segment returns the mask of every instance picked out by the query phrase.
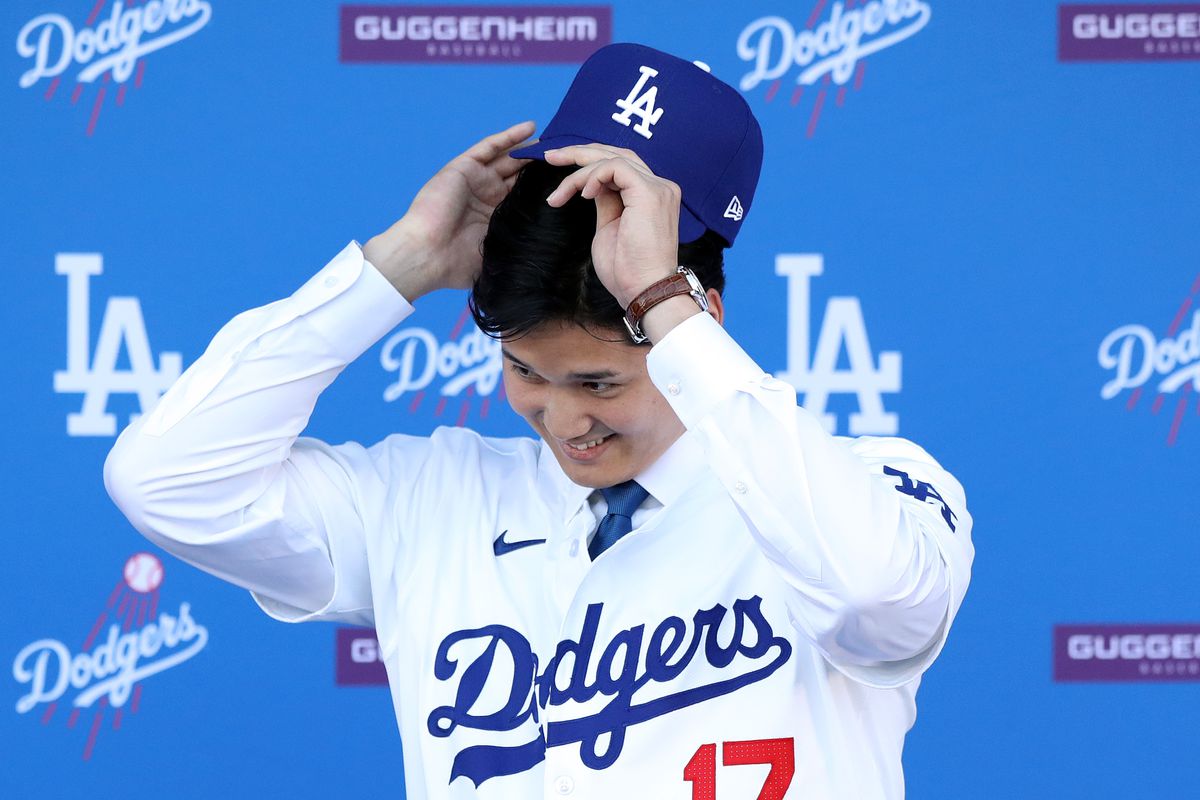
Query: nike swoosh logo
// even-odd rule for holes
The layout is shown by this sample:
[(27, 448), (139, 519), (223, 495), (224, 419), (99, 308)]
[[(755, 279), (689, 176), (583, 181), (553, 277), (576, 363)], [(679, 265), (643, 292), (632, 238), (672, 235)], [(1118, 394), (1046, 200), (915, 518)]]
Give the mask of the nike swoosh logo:
[(499, 556), (527, 547), (545, 543), (547, 539), (541, 539), (511, 542), (504, 540), (508, 532), (506, 529), (493, 541), (494, 555)]

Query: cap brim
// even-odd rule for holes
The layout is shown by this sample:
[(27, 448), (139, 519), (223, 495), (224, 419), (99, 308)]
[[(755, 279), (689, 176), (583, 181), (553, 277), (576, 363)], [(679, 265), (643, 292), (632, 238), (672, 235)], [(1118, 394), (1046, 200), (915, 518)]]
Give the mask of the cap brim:
[(584, 136), (570, 135), (559, 135), (537, 141), (529, 145), (513, 150), (508, 154), (515, 159), (544, 159), (544, 154), (546, 150), (582, 144), (591, 144), (595, 141)]
[[(544, 160), (544, 154), (548, 150), (575, 145), (594, 143), (594, 140), (582, 136), (572, 135), (559, 135), (538, 141), (510, 152), (510, 157), (517, 159), (535, 159)], [(707, 229), (703, 222), (685, 206), (681, 204), (679, 224), (679, 242), (684, 243), (691, 242), (701, 237)]]

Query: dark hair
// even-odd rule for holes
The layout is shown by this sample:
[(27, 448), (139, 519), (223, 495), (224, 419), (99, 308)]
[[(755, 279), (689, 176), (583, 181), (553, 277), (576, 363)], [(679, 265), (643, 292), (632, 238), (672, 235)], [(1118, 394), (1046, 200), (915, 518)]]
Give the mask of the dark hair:
[[(627, 340), (622, 321), (624, 310), (598, 279), (590, 256), (596, 216), (595, 202), (577, 195), (557, 209), (546, 204), (545, 199), (577, 166), (555, 166), (535, 159), (522, 168), (510, 193), (496, 207), (481, 245), (482, 269), (472, 288), (469, 304), (473, 317), (483, 331), (494, 338), (513, 338), (522, 336), (547, 321), (568, 321), (591, 331), (600, 328), (619, 332)], [(678, 263), (690, 267), (704, 286), (724, 292), (723, 252), (725, 240), (708, 230), (698, 240), (679, 245)]]

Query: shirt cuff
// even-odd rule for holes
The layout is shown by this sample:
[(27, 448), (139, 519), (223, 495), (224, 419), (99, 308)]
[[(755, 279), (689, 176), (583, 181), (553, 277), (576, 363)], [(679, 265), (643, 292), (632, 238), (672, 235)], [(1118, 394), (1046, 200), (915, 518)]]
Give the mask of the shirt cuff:
[(692, 429), (720, 404), (740, 391), (748, 391), (759, 387), (772, 388), (772, 383), (780, 383), (766, 373), (755, 363), (710, 314), (700, 313), (692, 316), (675, 327), (653, 347), (647, 357), (647, 366), (651, 380), (664, 396), (687, 428)]

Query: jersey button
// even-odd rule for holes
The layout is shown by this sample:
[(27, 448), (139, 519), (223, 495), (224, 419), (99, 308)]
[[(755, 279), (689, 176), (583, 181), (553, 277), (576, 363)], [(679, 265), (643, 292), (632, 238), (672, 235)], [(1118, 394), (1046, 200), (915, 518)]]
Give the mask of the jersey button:
[(734, 485), (734, 489), (736, 493), (741, 494), (746, 494), (748, 490), (747, 485), (741, 481), (737, 481)]
[(554, 787), (558, 795), (564, 796), (572, 794), (574, 790), (575, 786), (573, 779), (568, 776), (560, 776), (555, 780)]

